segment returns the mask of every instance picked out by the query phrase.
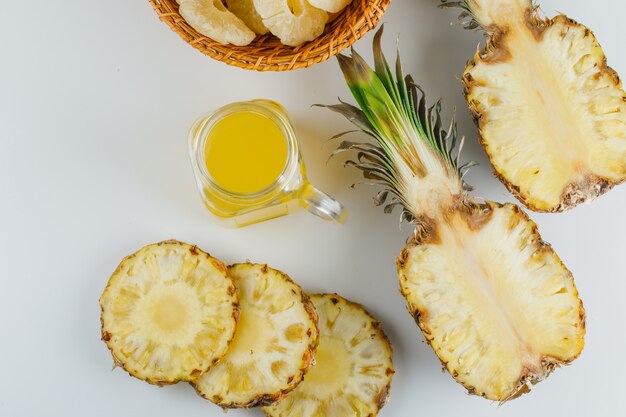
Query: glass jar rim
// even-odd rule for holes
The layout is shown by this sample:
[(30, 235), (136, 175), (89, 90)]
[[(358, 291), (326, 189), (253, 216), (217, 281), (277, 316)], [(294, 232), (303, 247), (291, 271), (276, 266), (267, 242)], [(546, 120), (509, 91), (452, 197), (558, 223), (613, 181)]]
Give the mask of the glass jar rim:
[[(258, 202), (261, 200), (270, 199), (280, 192), (298, 169), (298, 148), (295, 133), (291, 123), (287, 115), (278, 109), (274, 109), (257, 101), (248, 101), (246, 102), (236, 102), (224, 106), (199, 118), (194, 124), (190, 133), (191, 156), (197, 168), (201, 180), (222, 198), (229, 201), (241, 203), (248, 201)], [(259, 114), (268, 118), (279, 127), (287, 144), (287, 155), (284, 167), (273, 183), (262, 189), (252, 193), (239, 193), (228, 190), (219, 185), (211, 176), (205, 162), (205, 149), (210, 131), (218, 122), (229, 116), (240, 112), (249, 112)]]

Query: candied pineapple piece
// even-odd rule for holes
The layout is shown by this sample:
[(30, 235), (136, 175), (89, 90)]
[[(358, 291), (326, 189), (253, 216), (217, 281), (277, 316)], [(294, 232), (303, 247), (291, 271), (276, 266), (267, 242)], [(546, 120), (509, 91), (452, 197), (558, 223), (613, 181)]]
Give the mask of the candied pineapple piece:
[(323, 33), (325, 25), (328, 20), (328, 13), (313, 6), (305, 0), (254, 0), (254, 5), (257, 11), (263, 20), (263, 24), (276, 36), (280, 39), (283, 44), (291, 46), (297, 46), (305, 42), (313, 40)]
[(241, 46), (250, 44), (254, 39), (256, 35), (242, 20), (224, 6), (221, 0), (177, 0), (180, 6), (178, 11), (188, 24), (201, 34), (206, 36), (215, 41), (220, 43)]

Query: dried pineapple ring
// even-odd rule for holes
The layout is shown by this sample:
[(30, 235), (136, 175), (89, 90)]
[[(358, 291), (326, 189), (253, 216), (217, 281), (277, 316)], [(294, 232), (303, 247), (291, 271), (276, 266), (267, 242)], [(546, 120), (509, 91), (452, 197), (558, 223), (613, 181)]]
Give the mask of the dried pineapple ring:
[(311, 5), (319, 9), (325, 10), (330, 13), (336, 13), (342, 10), (349, 4), (350, 4), (352, 0), (307, 0)]
[(242, 20), (226, 9), (221, 0), (177, 0), (180, 5), (179, 12), (188, 24), (201, 34), (206, 36), (219, 43), (241, 46), (250, 44), (256, 35)]
[(264, 25), (261, 17), (256, 10), (253, 3), (253, 0), (225, 0), (229, 11), (239, 18), (251, 29), (257, 34), (262, 35), (269, 32), (268, 28)]
[(123, 260), (112, 276), (100, 300), (102, 311), (102, 337), (113, 354), (115, 362), (132, 375), (148, 382), (161, 385), (194, 379), (223, 356), (234, 334), (238, 311), (237, 295), (233, 282), (227, 273), (225, 266), (194, 246), (171, 240), (147, 246)]
[(316, 38), (323, 33), (325, 25), (328, 20), (328, 14), (324, 11), (316, 8), (311, 5), (305, 0), (253, 0), (255, 8), (263, 20), (264, 25), (276, 36), (280, 39), (283, 44), (291, 46), (296, 46)]
[(392, 349), (378, 321), (373, 318), (359, 305), (348, 301), (334, 294), (311, 295), (312, 301), (318, 313), (320, 336), (319, 344), (315, 356), (316, 363), (308, 372), (305, 379), (296, 389), (277, 404), (262, 409), (270, 417), (308, 417), (327, 416), (340, 417), (363, 416), (375, 416), (388, 400), (389, 389), (393, 373), (392, 356)]
[(265, 265), (251, 264), (237, 264), (228, 269), (237, 286), (241, 305), (241, 314), (234, 339), (228, 352), (220, 362), (193, 383), (200, 395), (225, 408), (238, 408), (272, 404), (299, 384), (313, 360), (313, 352), (318, 342), (317, 317), (313, 305), (299, 287), (284, 274)]

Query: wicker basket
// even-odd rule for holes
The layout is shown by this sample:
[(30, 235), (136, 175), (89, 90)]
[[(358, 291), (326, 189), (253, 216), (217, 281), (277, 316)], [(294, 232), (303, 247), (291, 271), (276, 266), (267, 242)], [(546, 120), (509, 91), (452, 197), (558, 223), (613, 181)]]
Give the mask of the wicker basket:
[(278, 39), (270, 34), (257, 37), (252, 43), (246, 46), (238, 46), (218, 43), (196, 32), (179, 14), (177, 0), (149, 0), (160, 19), (164, 22), (185, 41), (203, 53), (221, 62), (244, 69), (262, 71), (284, 71), (305, 68), (326, 60), (348, 47), (377, 25), (391, 0), (353, 0), (332, 22), (328, 23), (323, 34), (314, 40), (295, 47), (283, 45)]

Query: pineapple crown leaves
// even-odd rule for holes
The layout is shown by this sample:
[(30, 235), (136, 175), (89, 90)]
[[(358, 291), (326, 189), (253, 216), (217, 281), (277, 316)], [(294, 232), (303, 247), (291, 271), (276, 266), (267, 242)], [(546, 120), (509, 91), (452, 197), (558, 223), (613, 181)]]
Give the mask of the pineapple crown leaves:
[[(441, 101), (427, 108), (425, 92), (415, 83), (410, 75), (404, 76), (398, 52), (394, 75), (382, 51), (381, 42), (383, 31), (382, 27), (376, 33), (373, 43), (374, 69), (370, 67), (362, 57), (352, 49), (351, 56), (338, 55), (339, 64), (351, 92), (357, 102), (358, 107), (340, 100), (340, 105), (321, 105), (344, 116), (360, 130), (373, 138), (375, 143), (366, 143), (342, 141), (331, 157), (350, 150), (358, 151), (356, 160), (348, 160), (345, 165), (356, 167), (362, 171), (367, 184), (381, 185), (385, 188), (374, 198), (375, 205), (384, 205), (392, 195), (384, 210), (388, 214), (398, 205), (404, 206), (400, 221), (417, 222), (418, 210), (411, 210), (415, 200), (426, 196), (415, 195), (410, 184), (432, 174), (438, 174), (465, 190), (471, 190), (463, 181), (463, 176), (475, 162), (458, 165), (464, 138), (458, 141), (455, 116), (447, 129), (442, 128)], [(354, 131), (337, 134), (333, 139), (339, 138)], [(457, 148), (456, 156), (452, 155)]]
[[(509, 3), (518, 1), (516, 0), (460, 0), (456, 1), (444, 0), (440, 0), (441, 4), (438, 6), (443, 9), (452, 8), (457, 8), (461, 9), (461, 13), (459, 15), (457, 24), (468, 30), (476, 31), (482, 28), (489, 32), (487, 25), (493, 23), (488, 20), (481, 23), (480, 16), (481, 9), (493, 10), (493, 8), (497, 8), (502, 9), (503, 3)], [(527, 1), (533, 15), (537, 14), (539, 10), (539, 5), (533, 0), (521, 0), (523, 1)]]
[(468, 1), (469, 0), (455, 1), (441, 0), (439, 7), (443, 9), (450, 8), (459, 8), (463, 11), (459, 14), (457, 24), (468, 30), (473, 30), (475, 31), (480, 29), (481, 25), (474, 19), (472, 10)]

